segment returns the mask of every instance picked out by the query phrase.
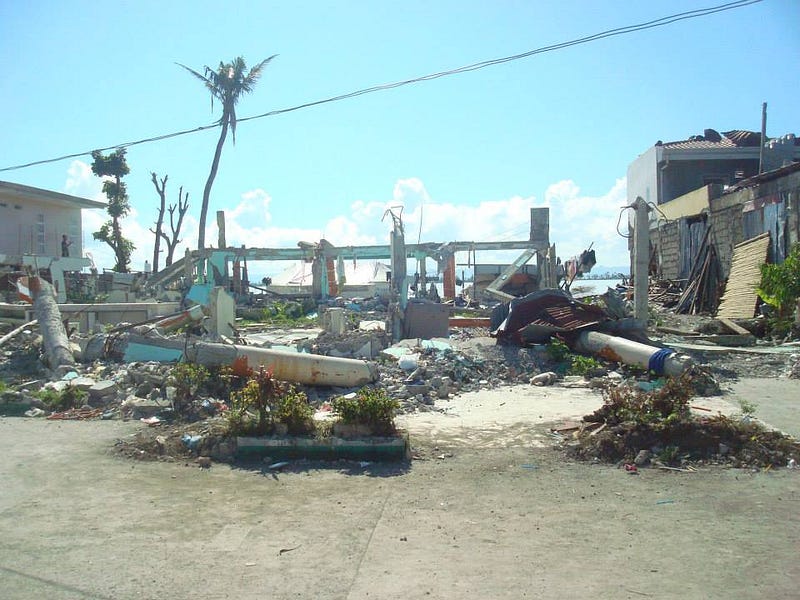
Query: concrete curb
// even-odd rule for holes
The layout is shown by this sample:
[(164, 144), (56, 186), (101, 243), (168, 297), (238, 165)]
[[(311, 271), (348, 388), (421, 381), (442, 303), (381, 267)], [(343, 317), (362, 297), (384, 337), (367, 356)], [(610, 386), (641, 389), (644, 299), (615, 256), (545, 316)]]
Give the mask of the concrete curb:
[(389, 437), (375, 437), (352, 439), (333, 437), (319, 439), (299, 437), (237, 437), (236, 457), (244, 459), (268, 456), (274, 459), (295, 459), (299, 458), (316, 459), (343, 459), (381, 461), (399, 461), (407, 459), (410, 454), (410, 445), (407, 433), (403, 433)]

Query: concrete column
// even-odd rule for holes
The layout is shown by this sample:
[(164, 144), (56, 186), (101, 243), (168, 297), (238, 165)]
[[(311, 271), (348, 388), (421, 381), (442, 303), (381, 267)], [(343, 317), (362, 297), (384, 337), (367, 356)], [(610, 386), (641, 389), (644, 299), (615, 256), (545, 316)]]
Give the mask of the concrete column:
[(648, 318), (648, 294), (649, 272), (649, 228), (648, 207), (646, 203), (641, 197), (637, 197), (632, 206), (635, 211), (634, 234), (634, 318), (646, 322)]
[(446, 300), (451, 300), (455, 298), (455, 256), (452, 255), (447, 258), (443, 275), (443, 295)]
[(226, 240), (225, 223), (225, 216), (224, 211), (217, 211), (216, 215), (218, 227), (218, 247), (221, 249), (227, 248)]
[(417, 288), (416, 295), (419, 299), (421, 297), (423, 298), (427, 296), (426, 271), (426, 258), (422, 257), (421, 259), (418, 259), (418, 263), (419, 281)]

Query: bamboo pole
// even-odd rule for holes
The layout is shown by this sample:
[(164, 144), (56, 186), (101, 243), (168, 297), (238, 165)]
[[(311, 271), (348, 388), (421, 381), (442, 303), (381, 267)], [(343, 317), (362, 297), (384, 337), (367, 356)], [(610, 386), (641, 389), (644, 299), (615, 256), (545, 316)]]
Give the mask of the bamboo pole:
[(25, 323), (16, 328), (1, 338), (0, 339), (0, 348), (3, 344), (11, 339), (27, 328), (35, 326), (39, 320), (35, 319)]

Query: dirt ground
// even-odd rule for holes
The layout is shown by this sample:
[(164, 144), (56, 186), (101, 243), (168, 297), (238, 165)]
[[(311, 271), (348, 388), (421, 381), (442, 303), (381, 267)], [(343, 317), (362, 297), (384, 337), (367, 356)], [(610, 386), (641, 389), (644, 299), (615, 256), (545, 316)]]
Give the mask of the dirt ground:
[[(590, 390), (517, 386), (458, 398), (444, 411), (403, 416), (419, 459), (400, 465), (295, 462), (275, 473), (262, 464), (233, 467), (221, 464), (203, 470), (192, 463), (131, 461), (113, 453), (114, 442), (132, 435), (142, 424), (116, 421), (61, 422), (0, 417), (0, 590), (6, 599), (275, 598), (677, 598), (796, 598), (800, 575), (796, 554), (800, 541), (800, 471), (785, 469), (762, 471), (703, 466), (691, 474), (643, 468), (634, 476), (615, 466), (574, 462), (552, 445), (548, 422), (586, 413), (601, 400)], [(713, 399), (715, 410), (735, 410), (738, 397), (758, 396), (757, 416), (790, 433), (800, 433), (799, 381), (743, 379), (733, 382), (731, 394)]]

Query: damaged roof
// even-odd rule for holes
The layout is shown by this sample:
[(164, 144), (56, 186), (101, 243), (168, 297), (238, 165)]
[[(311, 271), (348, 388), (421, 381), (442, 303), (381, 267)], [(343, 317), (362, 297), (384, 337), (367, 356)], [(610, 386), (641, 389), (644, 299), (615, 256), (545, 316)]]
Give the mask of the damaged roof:
[(672, 149), (702, 149), (759, 147), (761, 136), (760, 132), (756, 132), (744, 130), (733, 130), (721, 133), (713, 129), (706, 129), (702, 135), (694, 135), (685, 140), (674, 141), (665, 143), (660, 141), (654, 145)]
[(790, 174), (795, 172), (800, 171), (800, 162), (795, 162), (776, 169), (762, 173), (740, 181), (736, 185), (725, 189), (722, 195), (733, 193), (745, 188), (752, 187)]

